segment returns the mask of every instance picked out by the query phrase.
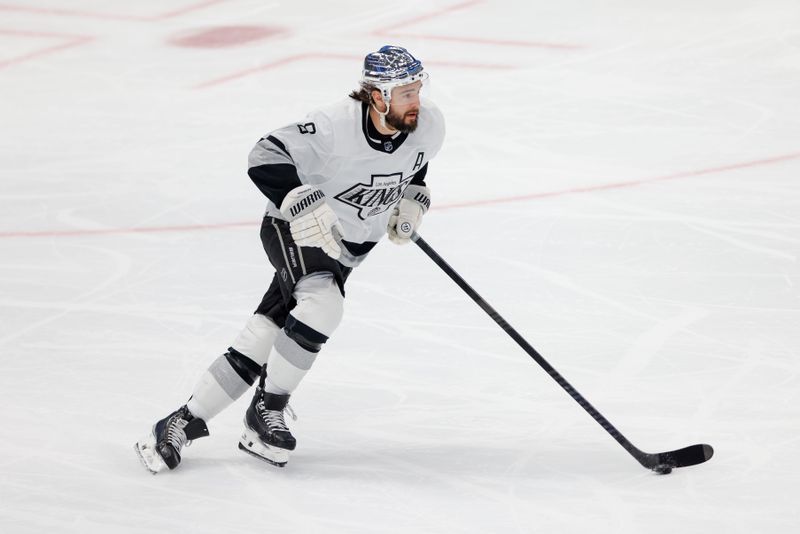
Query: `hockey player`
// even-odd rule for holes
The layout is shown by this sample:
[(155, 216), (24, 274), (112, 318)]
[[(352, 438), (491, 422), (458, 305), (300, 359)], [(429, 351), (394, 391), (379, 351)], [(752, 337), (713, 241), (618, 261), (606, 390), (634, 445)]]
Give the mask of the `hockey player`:
[(216, 359), (198, 381), (187, 404), (157, 422), (135, 448), (143, 464), (153, 473), (179, 466), (183, 445), (209, 434), (206, 423), (259, 382), (245, 417), (239, 448), (274, 465), (284, 466), (297, 443), (283, 419), (291, 396), (341, 321), (346, 278), (386, 233), (397, 244), (407, 243), (430, 206), (430, 194), (425, 182), (429, 162), (441, 148), (445, 132), (443, 116), (432, 103), (420, 97), (421, 84), (428, 78), (421, 62), (402, 47), (385, 46), (365, 57), (359, 88), (342, 101), (309, 114), (304, 120), (274, 131), (260, 139), (249, 155), (249, 176), (268, 201), (261, 228), (261, 241), (276, 274), (256, 311), (226, 353)]

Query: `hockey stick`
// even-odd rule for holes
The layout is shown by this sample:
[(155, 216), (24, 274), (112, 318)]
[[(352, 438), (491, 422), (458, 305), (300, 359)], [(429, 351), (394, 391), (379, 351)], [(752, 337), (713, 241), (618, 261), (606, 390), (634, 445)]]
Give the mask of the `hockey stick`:
[(587, 412), (626, 450), (643, 466), (660, 474), (670, 473), (673, 468), (690, 466), (705, 462), (713, 456), (713, 448), (707, 444), (696, 444), (681, 449), (659, 453), (646, 453), (637, 448), (624, 436), (601, 414), (551, 365), (493, 308), (429, 245), (415, 232), (411, 238), (422, 250), (430, 258), (474, 301), (530, 356)]

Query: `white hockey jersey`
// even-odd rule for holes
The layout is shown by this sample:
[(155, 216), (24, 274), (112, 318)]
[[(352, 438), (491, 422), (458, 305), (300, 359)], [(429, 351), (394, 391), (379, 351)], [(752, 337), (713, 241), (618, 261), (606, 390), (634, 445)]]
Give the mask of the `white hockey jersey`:
[(441, 149), (445, 132), (444, 118), (438, 108), (428, 100), (421, 98), (417, 129), (410, 134), (398, 133), (391, 137), (379, 135), (370, 122), (367, 105), (348, 97), (342, 101), (310, 113), (303, 121), (275, 130), (260, 140), (251, 152), (249, 159), (249, 175), (269, 199), (267, 215), (283, 219), (278, 206), (289, 189), (301, 184), (314, 185), (325, 193), (328, 203), (339, 218), (344, 230), (345, 242), (359, 244), (378, 241), (386, 233), (389, 216), (410, 182), (420, 183), (427, 172), (427, 164)]

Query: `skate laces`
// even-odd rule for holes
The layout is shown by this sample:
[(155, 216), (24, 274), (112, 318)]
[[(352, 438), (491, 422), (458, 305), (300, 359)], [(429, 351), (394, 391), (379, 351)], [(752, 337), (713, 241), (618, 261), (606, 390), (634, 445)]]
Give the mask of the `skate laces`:
[(180, 451), (184, 445), (188, 447), (191, 443), (191, 440), (187, 440), (184, 430), (189, 421), (177, 414), (175, 418), (167, 424), (166, 433), (166, 440), (178, 451)]
[(272, 429), (289, 432), (284, 419), (284, 411), (295, 421), (298, 419), (294, 411), (287, 402), (287, 404), (284, 410), (270, 410), (266, 409), (263, 399), (258, 401), (256, 406), (259, 414), (263, 421)]

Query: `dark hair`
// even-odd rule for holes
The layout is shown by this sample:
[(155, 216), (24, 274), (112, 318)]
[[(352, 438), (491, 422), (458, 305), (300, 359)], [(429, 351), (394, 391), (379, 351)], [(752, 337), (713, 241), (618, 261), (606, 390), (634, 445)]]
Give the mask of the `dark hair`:
[(370, 85), (363, 85), (357, 90), (353, 90), (349, 95), (349, 97), (361, 102), (368, 104), (372, 104), (372, 99), (371, 95), (372, 91), (379, 90), (375, 87)]

